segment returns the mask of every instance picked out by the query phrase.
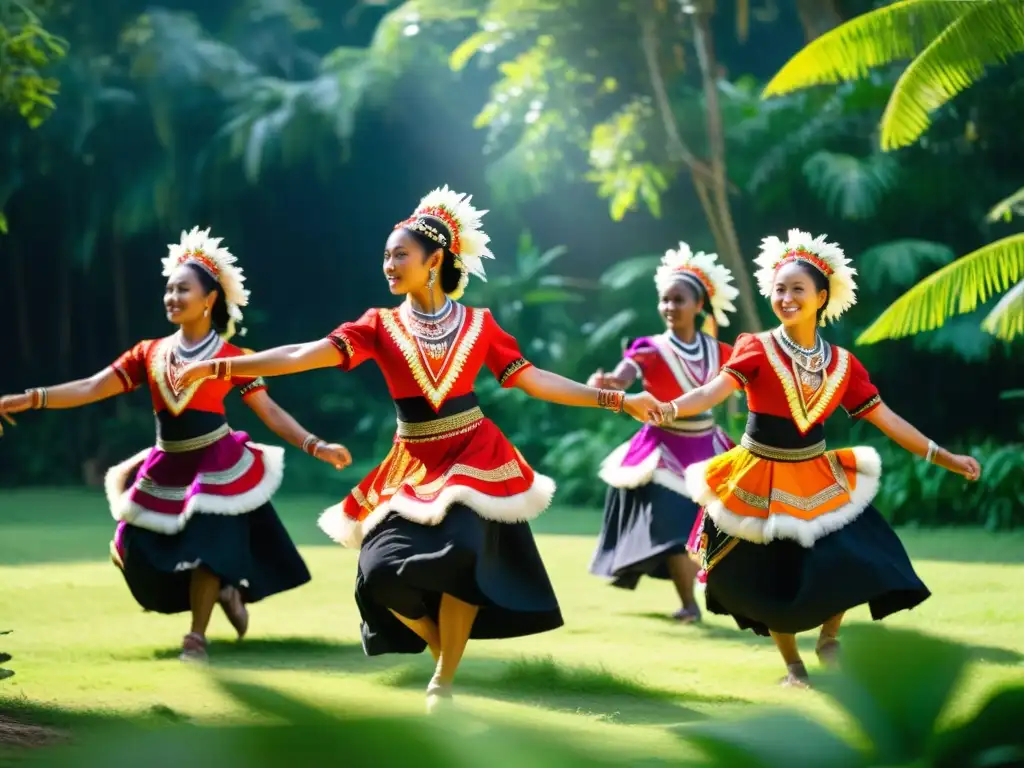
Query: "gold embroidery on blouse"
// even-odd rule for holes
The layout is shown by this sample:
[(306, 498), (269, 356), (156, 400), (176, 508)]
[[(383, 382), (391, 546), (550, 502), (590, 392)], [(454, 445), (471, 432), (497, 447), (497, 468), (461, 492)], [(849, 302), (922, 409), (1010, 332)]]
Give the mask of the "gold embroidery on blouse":
[(436, 387), (432, 384), (430, 376), (423, 362), (419, 349), (402, 324), (396, 310), (386, 309), (381, 311), (380, 316), (384, 327), (404, 356), (414, 379), (432, 406), (436, 409), (443, 403), (458, 379), (468, 357), (481, 333), (484, 319), (484, 312), (476, 309), (466, 309), (471, 315), (468, 327), (460, 340), (456, 342), (456, 347), (446, 372)]
[(836, 356), (836, 364), (832, 374), (823, 371), (823, 380), (819, 395), (811, 407), (806, 404), (798, 383), (776, 349), (775, 344), (770, 332), (765, 332), (758, 335), (770, 364), (783, 388), (790, 412), (797, 427), (801, 433), (805, 433), (823, 416), (846, 377), (849, 365), (849, 353), (845, 349), (833, 346)]

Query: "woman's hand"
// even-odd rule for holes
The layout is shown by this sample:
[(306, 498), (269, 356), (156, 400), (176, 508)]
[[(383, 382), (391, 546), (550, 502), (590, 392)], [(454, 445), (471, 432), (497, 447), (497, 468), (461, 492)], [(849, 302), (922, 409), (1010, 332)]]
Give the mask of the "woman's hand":
[(969, 481), (976, 481), (980, 478), (981, 472), (981, 468), (980, 464), (973, 456), (950, 454), (949, 465), (945, 468), (952, 472), (961, 475)]
[(663, 414), (662, 403), (648, 392), (641, 392), (625, 396), (623, 410), (631, 416), (639, 421), (646, 423), (660, 424), (663, 420)]
[(338, 470), (342, 470), (351, 465), (352, 461), (351, 455), (347, 448), (339, 444), (331, 443), (321, 443), (314, 449), (314, 457), (333, 466)]
[(213, 373), (211, 361), (207, 360), (187, 364), (178, 370), (171, 383), (176, 395), (179, 394), (194, 384), (206, 379), (213, 378)]
[(601, 368), (599, 369), (588, 378), (586, 384), (594, 388), (605, 389), (611, 388), (608, 383), (608, 378)]
[(12, 418), (10, 414), (17, 413), (28, 410), (32, 408), (32, 394), (24, 393), (26, 394), (10, 395), (0, 397), (0, 436), (4, 435), (3, 422), (5, 422), (12, 426), (16, 425), (16, 421)]

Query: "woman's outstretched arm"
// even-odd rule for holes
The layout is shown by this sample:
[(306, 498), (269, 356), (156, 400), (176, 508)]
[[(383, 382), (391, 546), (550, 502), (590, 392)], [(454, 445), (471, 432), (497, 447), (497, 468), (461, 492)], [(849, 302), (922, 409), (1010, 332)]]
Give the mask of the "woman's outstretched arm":
[(316, 341), (282, 346), (238, 357), (220, 358), (192, 363), (181, 370), (176, 383), (180, 390), (200, 380), (217, 377), (267, 377), (287, 375), (322, 368), (334, 367), (342, 363), (342, 354), (330, 340), (322, 339)]
[(735, 391), (740, 388), (739, 383), (731, 376), (720, 372), (712, 381), (685, 394), (671, 401), (667, 405), (671, 406), (674, 410), (665, 415), (670, 419), (682, 417), (705, 412), (725, 401)]
[(896, 443), (909, 452), (926, 458), (947, 470), (959, 474), (972, 481), (976, 480), (980, 477), (981, 469), (979, 462), (971, 456), (957, 455), (937, 446), (916, 428), (882, 403), (863, 417)]
[(285, 441), (316, 458), (329, 464), (340, 470), (350, 465), (352, 460), (349, 452), (343, 445), (322, 441), (297, 422), (293, 416), (269, 396), (265, 389), (253, 393), (245, 397), (245, 402), (258, 416), (267, 427)]
[(108, 367), (90, 377), (50, 387), (33, 389), (25, 393), (0, 397), (0, 414), (12, 414), (35, 408), (60, 409), (71, 409), (97, 402), (123, 393), (125, 388), (122, 378), (113, 368)]
[[(552, 372), (531, 365), (523, 370), (517, 377), (514, 385), (532, 397), (561, 405), (580, 407), (602, 407), (599, 397), (600, 389), (582, 384)], [(622, 409), (638, 420), (659, 422), (661, 417), (661, 403), (646, 391), (631, 395), (617, 395), (624, 398)]]

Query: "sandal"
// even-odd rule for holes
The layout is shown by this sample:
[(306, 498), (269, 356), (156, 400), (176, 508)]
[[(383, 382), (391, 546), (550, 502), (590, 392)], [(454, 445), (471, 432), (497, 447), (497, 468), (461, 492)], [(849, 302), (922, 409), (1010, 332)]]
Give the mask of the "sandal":
[(702, 619), (702, 614), (698, 605), (695, 602), (688, 607), (685, 606), (672, 615), (673, 618), (682, 623), (692, 624), (693, 623), (700, 623)]
[(787, 665), (787, 675), (778, 683), (783, 687), (788, 687), (806, 689), (811, 688), (808, 674), (806, 668), (802, 662)]
[(835, 636), (821, 636), (816, 647), (816, 653), (821, 664), (826, 667), (833, 668), (838, 668), (839, 664), (840, 643)]
[(222, 588), (219, 599), (219, 603), (229, 621), (235, 630), (240, 641), (248, 631), (249, 615), (240, 592), (236, 587), (230, 585)]
[(191, 632), (184, 636), (183, 645), (183, 649), (179, 657), (180, 660), (185, 661), (203, 663), (208, 662), (207, 646), (207, 642), (204, 636), (195, 632)]

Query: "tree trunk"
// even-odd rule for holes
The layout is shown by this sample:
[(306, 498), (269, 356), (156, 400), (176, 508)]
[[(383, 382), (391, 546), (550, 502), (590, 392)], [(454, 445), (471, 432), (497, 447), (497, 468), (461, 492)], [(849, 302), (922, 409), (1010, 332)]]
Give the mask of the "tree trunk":
[(717, 88), (717, 63), (710, 27), (710, 14), (698, 10), (693, 16), (694, 44), (701, 73), (705, 102), (706, 125), (712, 178), (709, 183), (710, 200), (705, 206), (706, 213), (717, 221), (716, 245), (723, 262), (732, 270), (735, 284), (739, 292), (737, 307), (741, 327), (750, 332), (758, 332), (761, 328), (748, 261), (744, 259), (733, 220), (729, 198), (724, 130)]
[(796, 0), (797, 11), (805, 33), (806, 43), (810, 42), (843, 23), (844, 20), (836, 5), (836, 0)]

